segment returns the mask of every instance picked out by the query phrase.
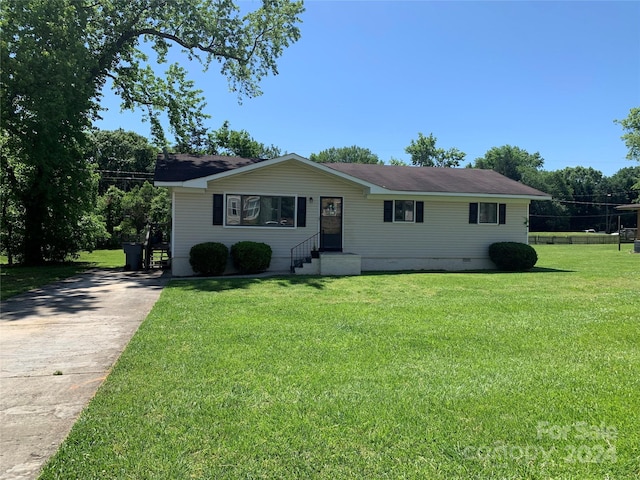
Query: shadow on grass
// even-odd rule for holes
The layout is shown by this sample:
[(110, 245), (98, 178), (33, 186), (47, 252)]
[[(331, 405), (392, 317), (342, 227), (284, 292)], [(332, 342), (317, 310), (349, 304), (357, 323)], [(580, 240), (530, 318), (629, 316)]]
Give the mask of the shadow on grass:
[(573, 270), (556, 269), (552, 268), (540, 267), (535, 267), (528, 273), (575, 273), (575, 271)]
[[(32, 287), (5, 300), (0, 303), (1, 316), (0, 323), (18, 321), (30, 317), (36, 317), (47, 318), (53, 315), (81, 315), (100, 309), (111, 308), (110, 297), (116, 290), (121, 290), (121, 294), (135, 297), (137, 293), (133, 289), (162, 289), (167, 282), (169, 276), (163, 272), (155, 271), (151, 273), (142, 271), (124, 271), (120, 268), (96, 268), (78, 272), (72, 270), (64, 271), (65, 278), (59, 279), (53, 277), (49, 278), (46, 285), (39, 286), (37, 282), (42, 282), (44, 277), (42, 273), (38, 274), (37, 267), (33, 267), (36, 279)], [(52, 275), (50, 268), (47, 274)]]
[(476, 270), (447, 271), (445, 270), (424, 270), (402, 271), (375, 271), (363, 272), (362, 276), (402, 275), (420, 275), (429, 274), (450, 275), (473, 274), (525, 274), (548, 273), (575, 273), (575, 270), (569, 270), (540, 267), (535, 267), (530, 270), (522, 272), (514, 271), (503, 271), (494, 269)]
[[(235, 276), (208, 278), (191, 277), (187, 278), (174, 279), (172, 285), (185, 290), (192, 291), (215, 292), (238, 289), (247, 289), (265, 282), (276, 282), (280, 287), (299, 286), (305, 286), (316, 289), (321, 290), (334, 281), (345, 277), (329, 276), (300, 276), (284, 274), (280, 275), (264, 275), (252, 277), (241, 276)], [(575, 271), (542, 267), (535, 267), (531, 270), (526, 272), (510, 272), (494, 270), (446, 271), (442, 270), (390, 271), (372, 271), (362, 272), (361, 277), (374, 276), (415, 275), (433, 274), (446, 275), (477, 274), (500, 274), (521, 273), (528, 274), (551, 273), (573, 273)]]
[(200, 279), (196, 277), (185, 279), (174, 280), (171, 284), (185, 290), (193, 291), (216, 292), (238, 289), (248, 289), (255, 285), (259, 285), (266, 281), (273, 282), (277, 282), (279, 286), (286, 287), (296, 285), (306, 286), (317, 289), (324, 289), (326, 285), (337, 277), (301, 276), (289, 275), (278, 275), (276, 276), (246, 277), (232, 277), (204, 278)]
[(35, 267), (26, 267), (19, 265), (10, 266), (5, 264), (0, 265), (0, 272), (1, 284), (0, 299), (5, 300), (14, 296), (75, 275), (94, 267), (95, 264), (88, 262), (67, 262), (65, 263), (58, 263)]

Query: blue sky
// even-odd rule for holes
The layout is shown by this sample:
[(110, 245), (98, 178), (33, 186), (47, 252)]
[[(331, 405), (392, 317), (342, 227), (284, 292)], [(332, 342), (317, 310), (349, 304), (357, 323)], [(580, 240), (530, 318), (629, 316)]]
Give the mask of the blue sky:
[[(185, 64), (198, 88), (202, 89), (207, 100), (208, 126), (212, 131), (229, 119), (232, 130), (247, 130), (254, 139), (306, 157), (327, 148), (355, 145), (368, 148), (386, 162), (392, 157), (410, 162), (404, 150), (419, 133), (436, 135), (440, 148), (456, 147), (467, 154), (465, 165), (494, 147), (509, 144), (543, 155), (546, 171), (572, 166), (591, 166), (610, 176), (622, 167), (638, 165), (625, 159), (626, 149), (620, 137), (623, 132), (612, 120), (626, 117), (631, 107), (640, 107), (640, 2), (545, 2), (307, 1), (301, 29), (302, 39), (287, 49), (278, 63), (279, 75), (262, 80), (263, 96), (244, 100), (241, 106), (214, 65), (206, 74), (197, 63)], [(149, 123), (141, 123), (141, 114), (120, 113), (118, 98), (108, 93), (103, 100), (103, 120), (95, 124), (102, 129), (124, 128), (149, 136)], [(240, 1), (244, 9), (258, 2)]]

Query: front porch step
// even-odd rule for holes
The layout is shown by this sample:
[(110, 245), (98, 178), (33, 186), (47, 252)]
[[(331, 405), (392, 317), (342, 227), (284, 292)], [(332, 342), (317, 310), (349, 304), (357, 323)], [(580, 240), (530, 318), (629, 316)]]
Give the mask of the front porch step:
[(294, 274), (299, 275), (321, 275), (332, 276), (361, 275), (361, 256), (356, 254), (337, 252), (320, 252), (320, 258), (308, 258), (303, 262), (296, 265), (294, 269)]
[(303, 262), (296, 265), (293, 272), (297, 275), (320, 275), (320, 258), (315, 258), (307, 257)]

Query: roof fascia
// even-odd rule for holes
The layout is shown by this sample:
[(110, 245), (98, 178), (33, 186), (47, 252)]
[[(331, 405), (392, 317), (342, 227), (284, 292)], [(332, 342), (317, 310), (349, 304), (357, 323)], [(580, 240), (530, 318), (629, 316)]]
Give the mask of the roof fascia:
[(161, 183), (165, 183), (161, 185), (155, 184), (153, 185), (167, 188), (173, 192), (192, 193), (190, 194), (197, 193), (206, 193), (206, 188), (197, 188), (189, 187), (189, 188), (174, 184), (170, 185), (166, 185), (167, 182), (158, 182)]
[(184, 182), (172, 182), (158, 181), (154, 181), (154, 186), (159, 187), (181, 187)]
[(433, 197), (480, 197), (486, 198), (507, 199), (545, 200), (552, 200), (552, 197), (547, 195), (543, 196), (537, 195), (511, 194), (496, 194), (476, 192), (477, 193), (437, 192), (431, 192), (396, 190), (388, 190), (378, 186), (376, 189), (372, 189), (366, 198), (378, 198), (382, 196), (407, 196), (420, 197), (424, 196)]

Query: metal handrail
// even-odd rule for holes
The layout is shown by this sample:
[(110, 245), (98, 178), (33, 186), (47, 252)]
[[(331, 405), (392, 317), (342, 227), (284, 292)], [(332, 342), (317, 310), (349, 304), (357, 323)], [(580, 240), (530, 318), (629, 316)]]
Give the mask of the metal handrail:
[(312, 247), (317, 246), (317, 241), (319, 236), (319, 232), (310, 237), (291, 248), (291, 262), (290, 267), (292, 274), (295, 270), (295, 268), (301, 266), (305, 259), (309, 259), (312, 257), (311, 252), (316, 249)]

